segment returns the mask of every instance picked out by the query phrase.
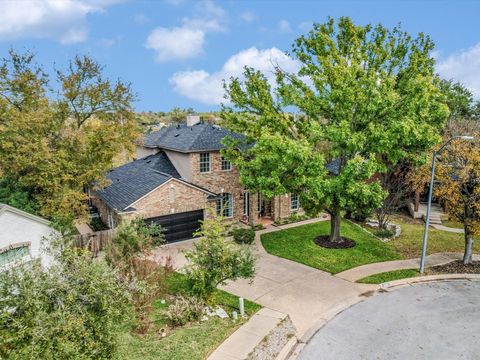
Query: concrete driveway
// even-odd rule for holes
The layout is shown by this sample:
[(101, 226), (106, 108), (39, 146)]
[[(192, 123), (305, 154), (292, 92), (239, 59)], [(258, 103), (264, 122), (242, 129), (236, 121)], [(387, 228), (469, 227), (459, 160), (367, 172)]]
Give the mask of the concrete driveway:
[(297, 331), (297, 337), (302, 337), (311, 328), (321, 326), (331, 315), (344, 307), (357, 302), (363, 298), (361, 294), (377, 288), (377, 286), (357, 284), (335, 277), (328, 273), (285, 259), (264, 253), (259, 255), (256, 266), (256, 275), (252, 284), (242, 279), (222, 287), (223, 290), (256, 302), (261, 305), (289, 315)]
[(300, 353), (299, 360), (314, 360), (397, 359), (431, 359), (442, 360), (463, 359), (467, 360), (480, 359), (480, 281), (469, 281), (459, 280), (419, 284), (405, 287), (380, 294), (350, 308), (334, 318), (317, 333)]
[[(363, 299), (363, 294), (379, 287), (375, 285), (358, 284), (333, 276), (329, 273), (312, 268), (305, 265), (271, 255), (266, 253), (261, 244), (260, 239), (261, 234), (324, 220), (326, 219), (312, 219), (300, 223), (286, 225), (281, 228), (273, 227), (257, 232), (255, 244), (252, 245), (257, 258), (256, 267), (256, 274), (253, 282), (242, 280), (231, 282), (221, 288), (226, 291), (249, 300), (254, 301), (263, 306), (289, 315), (297, 331), (297, 337), (302, 338), (309, 330), (314, 331), (324, 323), (334, 314), (340, 310)], [(156, 260), (162, 263), (167, 256), (172, 256), (176, 270), (187, 264), (182, 252), (192, 248), (194, 239), (175, 244), (166, 245), (156, 250), (153, 255)]]

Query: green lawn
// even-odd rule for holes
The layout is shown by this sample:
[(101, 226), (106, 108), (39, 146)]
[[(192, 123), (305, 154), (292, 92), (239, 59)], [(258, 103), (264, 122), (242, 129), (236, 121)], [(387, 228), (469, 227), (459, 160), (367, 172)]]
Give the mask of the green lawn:
[(398, 270), (387, 272), (377, 274), (366, 277), (357, 281), (357, 282), (361, 283), (372, 284), (380, 284), (382, 283), (400, 279), (415, 277), (420, 275), (419, 271), (414, 269), (406, 269), (402, 270)]
[[(401, 235), (396, 239), (390, 242), (393, 248), (404, 258), (413, 258), (420, 257), (421, 253), (424, 227), (422, 222), (410, 218), (406, 216), (399, 215), (392, 217), (391, 221), (401, 226)], [(464, 238), (463, 234), (452, 233), (431, 228), (430, 227), (427, 248), (427, 254), (431, 254), (441, 252), (464, 252)], [(474, 251), (478, 251), (479, 247), (478, 242), (474, 242)]]
[[(142, 337), (131, 333), (125, 333), (120, 340), (120, 346), (117, 359), (148, 360), (182, 360), (186, 359), (193, 360), (203, 360), (247, 319), (240, 319), (236, 321), (230, 319), (222, 319), (214, 317), (206, 321), (182, 328), (178, 328), (172, 331), (167, 330), (167, 338), (160, 339), (156, 334), (160, 328), (167, 327), (162, 313), (169, 305), (156, 300), (153, 318), (154, 322), (148, 334)], [(219, 290), (216, 297), (219, 304), (229, 313), (233, 310), (238, 308), (238, 297)], [(169, 293), (182, 294), (186, 289), (185, 279), (181, 274), (175, 273), (169, 278)], [(245, 310), (248, 315), (252, 315), (262, 307), (258, 304), (245, 300)]]
[(442, 220), (442, 225), (446, 226), (447, 227), (462, 229), (464, 228), (464, 225), (461, 223), (457, 221), (451, 220)]
[(341, 235), (347, 237), (356, 241), (357, 245), (349, 249), (329, 249), (323, 248), (315, 244), (314, 238), (319, 235), (328, 235), (330, 228), (330, 221), (323, 221), (317, 223), (305, 225), (289, 229), (271, 233), (263, 234), (261, 238), (262, 243), (267, 252), (278, 256), (302, 263), (315, 268), (333, 273), (338, 273), (351, 268), (365, 264), (400, 259), (400, 255), (394, 250), (391, 245), (384, 243), (373, 237), (363, 230), (349, 222), (343, 221), (341, 227)]

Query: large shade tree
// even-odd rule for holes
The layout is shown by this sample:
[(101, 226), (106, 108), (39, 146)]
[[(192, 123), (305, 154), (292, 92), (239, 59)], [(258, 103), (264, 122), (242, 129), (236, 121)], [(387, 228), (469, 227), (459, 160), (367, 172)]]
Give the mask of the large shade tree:
[(386, 171), (387, 166), (393, 166), (407, 157), (433, 145), (439, 138), (439, 129), (448, 117), (448, 109), (444, 102), (444, 97), (435, 83), (434, 60), (430, 54), (434, 46), (429, 37), (421, 34), (413, 38), (399, 28), (388, 29), (381, 25), (356, 26), (349, 18), (344, 17), (336, 21), (329, 19), (325, 24), (316, 24), (311, 31), (294, 42), (291, 55), (300, 64), (297, 73), (288, 73), (277, 67), (275, 85), (270, 84), (266, 75), (251, 68), (245, 68), (244, 79), (234, 78), (226, 85), (227, 99), (232, 104), (223, 107), (222, 116), (226, 127), (246, 135), (248, 144), (240, 144), (230, 139), (226, 153), (239, 169), (242, 182), (248, 187), (269, 196), (291, 192), (299, 194), (303, 208), (312, 213), (327, 211), (331, 217), (330, 242), (342, 242), (340, 235), (340, 219), (345, 210), (358, 211), (373, 210), (381, 204), (386, 194), (379, 181), (371, 176)]
[(137, 131), (132, 105), (134, 97), (129, 84), (119, 80), (112, 81), (104, 77), (102, 66), (88, 57), (75, 57), (66, 70), (58, 70), (53, 82), (45, 73), (42, 67), (36, 64), (32, 53), (20, 54), (10, 50), (9, 57), (0, 61), (0, 175), (16, 184), (17, 188), (30, 194), (39, 204), (41, 215), (66, 217), (74, 213), (78, 216), (85, 213), (85, 187), (104, 181), (104, 174), (112, 165), (117, 156), (125, 151), (132, 150)]

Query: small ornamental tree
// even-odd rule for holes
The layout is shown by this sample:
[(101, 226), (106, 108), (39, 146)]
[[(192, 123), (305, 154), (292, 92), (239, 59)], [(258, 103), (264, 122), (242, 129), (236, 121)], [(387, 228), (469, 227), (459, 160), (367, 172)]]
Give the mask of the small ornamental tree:
[(330, 242), (341, 243), (340, 220), (344, 211), (368, 213), (380, 206), (386, 195), (378, 178), (371, 178), (375, 174), (380, 176), (399, 162), (430, 147), (439, 140), (439, 131), (448, 117), (448, 109), (444, 102), (444, 96), (436, 85), (433, 59), (430, 54), (433, 44), (429, 37), (421, 34), (414, 39), (398, 28), (388, 29), (381, 25), (356, 26), (349, 18), (343, 17), (336, 22), (331, 18), (326, 24), (315, 24), (312, 30), (295, 41), (291, 54), (297, 61), (299, 69), (295, 74), (276, 68), (276, 83), (273, 90), (265, 75), (251, 68), (244, 69), (245, 81), (234, 77), (226, 86), (226, 97), (232, 105), (223, 107), (222, 116), (226, 128), (247, 135), (244, 142), (225, 139), (228, 148), (224, 154), (238, 167), (243, 185), (268, 197), (288, 193), (299, 193), (303, 209), (313, 214), (326, 210), (331, 216)]
[(119, 277), (128, 286), (136, 316), (136, 331), (143, 334), (147, 332), (150, 326), (154, 300), (165, 294), (167, 287), (167, 278), (171, 270), (163, 267), (152, 259), (149, 258), (152, 248), (165, 242), (163, 231), (158, 225), (154, 224), (147, 225), (143, 218), (136, 218), (129, 221), (125, 221), (120, 224), (106, 252), (106, 258), (112, 267), (116, 269)]
[(474, 236), (480, 235), (480, 132), (477, 125), (477, 131), (468, 133), (468, 135), (474, 135), (474, 141), (466, 141), (458, 140), (452, 142), (443, 152), (437, 166), (436, 179), (438, 183), (434, 188), (434, 195), (448, 206), (448, 211), (449, 215), (463, 224), (465, 233), (465, 249), (463, 261), (464, 264), (471, 264), (473, 251)]
[(203, 299), (208, 303), (214, 303), (214, 292), (219, 285), (225, 284), (227, 280), (236, 280), (240, 278), (252, 279), (254, 275), (255, 260), (250, 249), (245, 246), (240, 246), (227, 239), (229, 227), (221, 217), (214, 216), (213, 214), (203, 222), (197, 235), (204, 237), (199, 241), (194, 244), (194, 249), (185, 253), (185, 255), (189, 263), (186, 268), (186, 274), (190, 288), (193, 294)]
[(38, 260), (0, 272), (0, 358), (19, 359), (109, 359), (114, 357), (119, 333), (124, 331), (130, 320), (129, 292), (118, 281), (115, 273), (102, 259), (93, 259), (88, 251), (65, 246), (62, 238), (63, 246), (56, 248), (52, 253), (56, 255), (53, 265), (47, 269), (42, 269)]

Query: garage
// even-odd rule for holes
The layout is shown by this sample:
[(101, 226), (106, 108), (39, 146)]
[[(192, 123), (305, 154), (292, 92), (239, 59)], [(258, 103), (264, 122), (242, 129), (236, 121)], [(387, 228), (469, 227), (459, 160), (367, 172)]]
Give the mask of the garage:
[(203, 209), (193, 211), (173, 214), (164, 216), (149, 218), (145, 220), (147, 224), (155, 223), (161, 226), (165, 231), (165, 237), (167, 242), (170, 243), (193, 238), (195, 233), (200, 227), (200, 221), (203, 220), (204, 213)]

